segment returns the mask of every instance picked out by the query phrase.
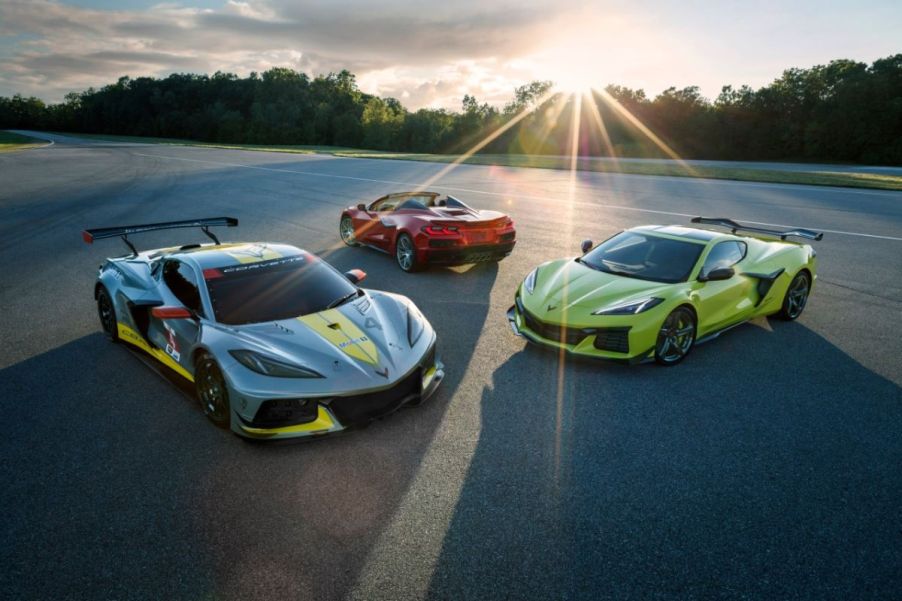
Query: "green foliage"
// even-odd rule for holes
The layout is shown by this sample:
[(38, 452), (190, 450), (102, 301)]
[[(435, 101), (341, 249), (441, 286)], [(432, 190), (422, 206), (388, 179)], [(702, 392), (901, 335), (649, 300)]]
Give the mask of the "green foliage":
[[(212, 75), (174, 74), (162, 79), (123, 77), (108, 86), (68, 94), (62, 103), (47, 106), (38, 98), (0, 97), (0, 127), (188, 139), (223, 144), (289, 145), (335, 145), (396, 152), (464, 153), (514, 119), (518, 120), (481, 149), (483, 154), (569, 154), (576, 106), (571, 96), (550, 94), (551, 81), (535, 81), (515, 89), (513, 99), (500, 110), (467, 94), (458, 112), (429, 109), (408, 112), (397, 99), (373, 97), (358, 90), (355, 76), (346, 70), (312, 78), (288, 68), (275, 68), (243, 78), (220, 71)], [(651, 99), (642, 91), (613, 85), (582, 100), (579, 153), (583, 156), (667, 156), (628, 118), (611, 104), (610, 97), (685, 158), (832, 161), (902, 164), (902, 53), (867, 64), (842, 59), (805, 69), (791, 68), (762, 89), (724, 87), (713, 103), (701, 95), (697, 87), (670, 88)], [(599, 118), (608, 137), (600, 135)]]

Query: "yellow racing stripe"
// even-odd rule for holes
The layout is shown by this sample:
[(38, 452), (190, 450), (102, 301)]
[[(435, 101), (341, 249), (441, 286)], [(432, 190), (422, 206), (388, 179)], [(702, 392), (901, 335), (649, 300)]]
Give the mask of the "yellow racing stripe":
[(149, 345), (144, 338), (128, 326), (118, 321), (117, 326), (118, 334), (120, 339), (137, 347), (149, 354), (168, 367), (191, 382), (195, 382), (193, 376), (179, 364), (161, 349), (154, 348)]
[(337, 309), (330, 309), (325, 311), (296, 318), (316, 333), (351, 357), (363, 362), (374, 365), (378, 363), (378, 351), (373, 341), (355, 324)]
[(282, 258), (282, 254), (270, 248), (264, 244), (256, 244), (254, 245), (248, 245), (232, 250), (227, 250), (224, 252), (242, 264), (254, 263), (267, 260)]

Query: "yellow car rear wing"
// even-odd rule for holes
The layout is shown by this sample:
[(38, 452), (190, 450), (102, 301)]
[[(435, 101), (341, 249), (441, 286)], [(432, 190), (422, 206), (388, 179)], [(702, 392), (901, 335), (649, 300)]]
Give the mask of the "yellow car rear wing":
[(791, 236), (811, 240), (820, 241), (823, 237), (823, 233), (817, 232), (811, 230), (799, 228), (783, 231), (743, 225), (730, 219), (722, 218), (695, 217), (690, 220), (694, 223), (721, 226), (731, 229), (731, 233), (735, 234), (740, 231), (763, 234), (778, 237), (783, 240)]

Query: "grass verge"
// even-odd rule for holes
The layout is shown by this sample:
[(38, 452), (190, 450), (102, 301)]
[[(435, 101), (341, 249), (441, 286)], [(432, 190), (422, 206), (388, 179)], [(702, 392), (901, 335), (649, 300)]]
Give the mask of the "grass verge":
[[(902, 176), (888, 174), (830, 171), (828, 166), (813, 164), (808, 171), (790, 171), (741, 167), (740, 161), (734, 166), (694, 166), (686, 167), (676, 163), (628, 161), (618, 162), (584, 157), (577, 160), (576, 167), (581, 171), (659, 176), (707, 178), (755, 182), (847, 187), (902, 191)], [(122, 142), (132, 142), (258, 151), (309, 154), (328, 154), (340, 157), (364, 159), (385, 159), (451, 163), (460, 159), (459, 155), (447, 155), (366, 150), (329, 146), (233, 144), (202, 142), (179, 139), (87, 134), (70, 134), (77, 137)], [(539, 155), (514, 155), (481, 154), (468, 157), (460, 162), (467, 164), (569, 170), (571, 166), (571, 158)]]
[(5, 131), (0, 131), (0, 153), (10, 152), (15, 151), (42, 146), (48, 143), (45, 141)]

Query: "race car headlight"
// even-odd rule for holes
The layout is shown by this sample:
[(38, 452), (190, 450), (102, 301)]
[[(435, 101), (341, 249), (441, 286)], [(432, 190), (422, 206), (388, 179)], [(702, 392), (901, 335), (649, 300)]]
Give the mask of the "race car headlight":
[(594, 315), (632, 315), (644, 312), (656, 306), (665, 300), (657, 297), (652, 297), (637, 301), (608, 307), (604, 307), (593, 312)]
[(524, 289), (530, 294), (532, 294), (535, 288), (538, 268), (536, 268), (526, 277), (523, 283)]
[(249, 350), (229, 350), (230, 355), (247, 368), (261, 374), (274, 377), (295, 378), (322, 378), (323, 376), (315, 371), (307, 368), (283, 362)]
[(407, 307), (407, 328), (408, 340), (411, 347), (414, 346), (421, 336), (425, 328), (425, 319), (419, 311), (414, 305), (410, 304)]

